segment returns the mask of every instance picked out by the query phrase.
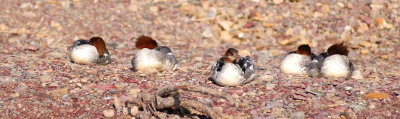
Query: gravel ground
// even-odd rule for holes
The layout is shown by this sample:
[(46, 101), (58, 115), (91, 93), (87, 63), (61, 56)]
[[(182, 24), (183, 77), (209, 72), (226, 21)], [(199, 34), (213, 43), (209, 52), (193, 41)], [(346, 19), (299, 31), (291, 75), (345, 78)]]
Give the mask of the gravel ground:
[[(129, 90), (135, 89), (141, 92), (153, 92), (165, 86), (180, 85), (186, 84), (207, 87), (231, 94), (239, 104), (231, 107), (223, 101), (209, 96), (198, 96), (194, 94), (188, 97), (208, 104), (223, 111), (227, 117), (250, 118), (400, 118), (400, 100), (400, 57), (399, 46), (400, 2), (396, 0), (261, 0), (244, 1), (240, 0), (213, 0), (191, 1), (155, 0), (151, 1), (127, 0), (119, 0), (112, 2), (97, 0), (2, 0), (0, 4), (0, 90), (0, 117), (19, 118), (103, 118), (103, 110), (112, 109), (113, 98), (124, 95)], [(350, 46), (349, 56), (356, 68), (356, 75), (351, 79), (312, 78), (281, 73), (278, 68), (280, 59), (288, 52), (295, 49), (300, 44), (309, 43), (314, 53), (321, 53), (337, 41), (346, 41)], [(240, 87), (223, 87), (213, 84), (209, 79), (209, 68), (230, 46), (240, 50), (240, 54), (250, 54), (257, 67), (265, 69), (257, 72), (258, 76), (255, 81)], [(175, 71), (147, 75), (129, 70), (131, 59), (136, 51), (133, 41), (140, 35), (148, 35), (157, 40), (159, 44), (169, 46), (179, 61), (179, 68)], [(108, 65), (80, 65), (69, 62), (66, 50), (75, 40), (89, 38), (95, 36), (104, 37), (111, 55), (112, 63)], [(191, 118), (172, 114), (162, 113), (162, 118)], [(115, 118), (128, 118), (131, 116), (116, 112)], [(141, 118), (140, 112), (133, 117)]]

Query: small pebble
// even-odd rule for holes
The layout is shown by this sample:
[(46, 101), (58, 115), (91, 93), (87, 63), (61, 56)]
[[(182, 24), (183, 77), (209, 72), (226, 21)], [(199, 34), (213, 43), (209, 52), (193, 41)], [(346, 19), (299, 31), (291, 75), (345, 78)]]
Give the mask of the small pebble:
[(228, 21), (218, 21), (218, 25), (222, 27), (223, 30), (228, 31), (229, 31), (232, 24), (232, 22)]
[(22, 104), (20, 103), (18, 103), (17, 106), (18, 108), (22, 108)]
[(267, 84), (266, 89), (268, 90), (272, 90), (275, 86), (275, 84)]
[(384, 99), (390, 96), (386, 93), (374, 92), (373, 93), (369, 93), (365, 95), (365, 98), (370, 99)]
[(284, 0), (272, 0), (273, 3), (277, 5), (278, 4), (282, 3)]
[(279, 50), (270, 50), (269, 53), (271, 56), (278, 56), (279, 54)]
[(113, 103), (115, 107), (117, 110), (121, 109), (121, 103), (120, 99), (116, 96), (114, 96), (114, 98)]
[(213, 36), (212, 32), (209, 30), (205, 30), (202, 34), (203, 37), (206, 38), (212, 38)]
[(115, 115), (115, 111), (112, 109), (105, 109), (107, 110), (103, 110), (103, 115), (108, 118), (110, 118), (114, 116)]
[(363, 79), (363, 75), (362, 75), (360, 70), (355, 70), (353, 73), (351, 78), (358, 79)]
[(127, 107), (123, 107), (122, 109), (122, 113), (125, 115), (126, 115), (130, 114), (128, 112), (128, 108)]
[(47, 82), (52, 81), (52, 77), (46, 74), (43, 74), (43, 75), (39, 77), (39, 80), (42, 82)]
[(362, 55), (363, 54), (368, 54), (369, 52), (369, 50), (368, 49), (364, 49), (360, 51)]
[(387, 60), (389, 59), (389, 56), (387, 55), (381, 55), (381, 58)]
[(19, 93), (13, 93), (15, 94), (11, 94), (10, 97), (12, 98), (16, 98), (20, 96)]
[(139, 111), (138, 107), (137, 106), (133, 106), (132, 108), (131, 106), (130, 113), (132, 115), (136, 115)]
[(296, 112), (292, 114), (292, 119), (304, 119), (304, 115), (305, 117), (304, 112)]
[(239, 95), (235, 94), (234, 94), (231, 96), (237, 99), (239, 98)]
[(137, 98), (138, 94), (141, 90), (137, 88), (132, 88), (128, 90), (127, 93), (129, 95), (133, 95), (133, 98)]
[(250, 51), (246, 50), (241, 50), (239, 53), (239, 55), (243, 57), (250, 56), (251, 55)]
[(80, 79), (81, 82), (86, 83), (89, 79), (85, 77), (85, 78)]

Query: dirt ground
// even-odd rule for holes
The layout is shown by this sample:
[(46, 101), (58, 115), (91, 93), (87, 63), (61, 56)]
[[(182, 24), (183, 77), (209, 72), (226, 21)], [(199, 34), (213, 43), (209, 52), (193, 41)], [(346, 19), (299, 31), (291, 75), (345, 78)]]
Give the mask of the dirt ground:
[[(232, 107), (224, 100), (205, 95), (187, 94), (187, 98), (199, 101), (223, 112), (227, 118), (336, 118), (400, 118), (400, 54), (399, 50), (400, 42), (400, 2), (396, 0), (252, 0), (245, 1), (239, 0), (119, 0), (112, 1), (94, 0), (1, 0), (0, 8), (0, 118), (104, 118), (103, 111), (109, 109), (113, 110), (113, 98), (123, 96), (130, 90), (138, 90), (142, 93), (152, 93), (165, 86), (182, 85), (194, 85), (215, 89), (233, 96), (238, 104)], [(356, 69), (354, 77), (350, 79), (316, 78), (283, 74), (278, 70), (279, 62), (286, 53), (295, 49), (299, 44), (310, 43), (313, 52), (319, 54), (338, 41), (344, 41), (349, 44), (349, 56)], [(256, 80), (240, 87), (223, 87), (213, 84), (209, 79), (209, 68), (230, 47), (237, 48), (242, 55), (249, 54), (256, 66), (265, 70), (259, 70)], [(136, 36), (147, 35), (157, 40), (160, 45), (170, 46), (179, 62), (179, 68), (175, 71), (147, 75), (132, 71), (130, 62), (136, 51), (134, 43)], [(105, 39), (112, 61), (109, 65), (79, 65), (70, 62), (66, 50), (76, 39), (88, 39), (97, 35)], [(127, 115), (116, 111), (114, 118), (148, 118), (140, 111), (135, 115)], [(160, 117), (165, 118), (196, 118), (196, 116), (180, 115), (161, 112)]]

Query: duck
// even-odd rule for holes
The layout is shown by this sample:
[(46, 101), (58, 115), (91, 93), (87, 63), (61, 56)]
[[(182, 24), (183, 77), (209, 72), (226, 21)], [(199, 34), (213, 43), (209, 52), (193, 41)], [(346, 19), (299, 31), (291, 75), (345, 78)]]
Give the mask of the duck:
[(305, 44), (302, 45), (298, 46), (297, 50), (296, 51), (292, 51), (285, 55), (283, 59), (281, 60), (279, 68), (280, 68), (280, 71), (286, 74), (309, 75), (318, 75), (319, 73), (319, 64), (318, 60), (314, 59), (316, 58), (316, 55), (315, 54), (311, 52), (311, 48), (309, 45)]
[(349, 59), (348, 54), (349, 52), (346, 45), (342, 42), (341, 43), (337, 43), (332, 45), (328, 48), (326, 52), (320, 54), (319, 56), (323, 58), (322, 61), (321, 70), (321, 74), (325, 77), (330, 78), (328, 77), (339, 78), (349, 78), (351, 77), (354, 70), (354, 67), (352, 63)]
[(81, 39), (76, 41), (67, 49), (71, 62), (79, 64), (109, 64), (111, 61), (110, 55), (106, 47), (105, 42), (101, 37), (93, 37), (89, 40), (87, 40)]
[(146, 73), (152, 73), (162, 71), (173, 71), (177, 68), (177, 64), (178, 62), (172, 51), (169, 47), (165, 46), (158, 46), (158, 45), (157, 41), (156, 41), (150, 37), (143, 35), (139, 37), (138, 37), (136, 43), (135, 41), (135, 45), (138, 50), (135, 54), (131, 61), (131, 62), (133, 69), (139, 72)]
[(253, 80), (255, 76), (256, 72), (256, 69), (251, 60), (249, 56), (243, 57), (242, 57), (238, 54), (238, 50), (237, 50), (233, 48), (229, 48), (222, 57), (217, 60), (217, 62), (212, 65), (211, 70), (211, 77), (214, 81), (217, 84), (223, 86), (238, 86), (243, 85)]

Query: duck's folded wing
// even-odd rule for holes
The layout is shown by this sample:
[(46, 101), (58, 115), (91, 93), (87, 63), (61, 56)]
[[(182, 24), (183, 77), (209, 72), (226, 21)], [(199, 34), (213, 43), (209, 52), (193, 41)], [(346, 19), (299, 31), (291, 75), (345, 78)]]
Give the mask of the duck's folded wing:
[(320, 62), (322, 62), (327, 56), (328, 58), (328, 54), (329, 53), (326, 52), (322, 53), (315, 58)]
[(178, 61), (177, 61), (175, 56), (171, 53), (169, 53), (165, 55), (162, 60), (165, 65), (166, 65), (165, 68), (169, 70), (172, 69), (170, 70), (174, 70), (177, 66)]
[(309, 68), (309, 71), (308, 72), (311, 77), (318, 77), (320, 75), (320, 71), (322, 64), (323, 60), (326, 58), (327, 54), (325, 53), (321, 53), (321, 54), (317, 56), (318, 55), (312, 54), (311, 61), (311, 63), (310, 61), (308, 65), (307, 63), (307, 67)]
[(87, 40), (79, 39), (81, 40), (74, 41), (73, 46), (72, 44), (69, 48), (68, 46), (68, 52), (71, 52), (74, 47), (85, 44), (89, 44), (89, 41)]
[(247, 82), (251, 81), (254, 76), (255, 76), (256, 70), (255, 66), (253, 65), (252, 61), (251, 61), (249, 56), (247, 56), (244, 58), (243, 59), (241, 63), (242, 69), (244, 69), (244, 77), (246, 80), (250, 80), (245, 82)]
[(350, 60), (349, 61), (349, 72), (348, 77), (352, 77), (352, 76), (354, 69), (355, 71), (354, 66)]
[(224, 64), (223, 58), (219, 58), (221, 59), (218, 59), (216, 63), (212, 65), (214, 66), (211, 67), (211, 75), (214, 80), (218, 74), (221, 70)]
[(98, 64), (107, 64), (111, 62), (110, 54), (109, 54), (108, 50), (106, 50), (103, 55), (102, 54), (96, 62)]
[(307, 66), (309, 70), (308, 69), (308, 74), (312, 77), (318, 77), (320, 73), (321, 64), (323, 64), (317, 59), (312, 59), (312, 61), (307, 64)]
[(135, 67), (136, 69), (135, 60), (136, 56), (135, 54), (131, 60), (131, 64), (132, 66), (131, 70), (135, 71), (136, 70)]

